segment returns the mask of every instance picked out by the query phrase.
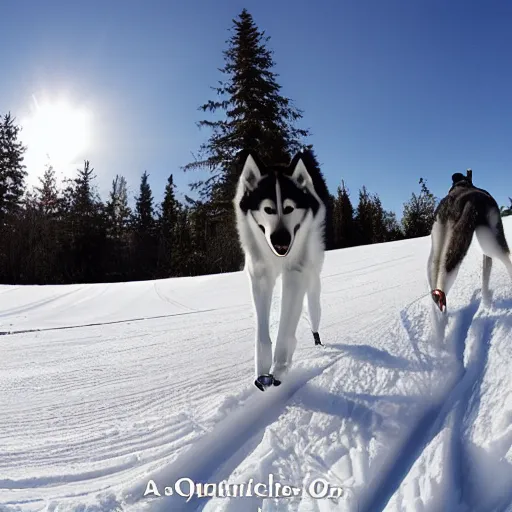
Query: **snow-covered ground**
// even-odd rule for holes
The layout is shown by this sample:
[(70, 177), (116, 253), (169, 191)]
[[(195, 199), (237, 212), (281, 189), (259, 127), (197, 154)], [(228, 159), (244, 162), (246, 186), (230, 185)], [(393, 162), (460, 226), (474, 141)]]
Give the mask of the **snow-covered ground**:
[[(493, 308), (485, 309), (480, 303), (481, 254), (475, 242), (448, 298), (449, 322), (444, 344), (433, 342), (425, 267), (430, 243), (428, 238), (327, 252), (323, 275), (321, 336), (327, 347), (314, 347), (305, 314), (299, 325), (295, 367), (281, 387), (262, 393), (253, 386), (253, 314), (247, 278), (243, 273), (136, 283), (37, 287), (0, 286), (0, 457), (0, 511), (162, 511), (195, 510), (232, 512), (283, 511), (451, 511), (512, 511), (512, 284), (502, 264), (495, 262), (491, 284), (494, 291)], [(271, 473), (277, 483), (305, 488), (317, 476), (345, 490), (338, 500), (311, 498), (307, 492), (287, 499), (193, 497), (188, 503), (178, 495), (164, 497), (164, 488), (185, 476), (197, 483), (266, 483)], [(272, 331), (277, 328), (280, 290), (276, 286)], [(151, 480), (163, 496), (143, 496)], [(512, 220), (504, 220), (508, 238), (512, 244)]]

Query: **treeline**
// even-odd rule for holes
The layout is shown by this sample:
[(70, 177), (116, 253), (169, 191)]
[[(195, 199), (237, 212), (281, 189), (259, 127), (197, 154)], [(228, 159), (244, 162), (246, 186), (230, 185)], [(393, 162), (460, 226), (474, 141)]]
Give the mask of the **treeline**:
[[(192, 184), (199, 200), (186, 197), (185, 203), (178, 202), (172, 173), (168, 179), (163, 201), (156, 205), (146, 172), (142, 175), (134, 206), (130, 208), (127, 183), (123, 176), (115, 176), (108, 198), (99, 198), (95, 184), (95, 172), (88, 160), (74, 177), (59, 185), (53, 168), (48, 166), (37, 187), (27, 191), (23, 156), (26, 150), (20, 142), (20, 130), (11, 114), (4, 115), (0, 123), (0, 282), (4, 284), (35, 284), (108, 282), (141, 280), (236, 271), (242, 269), (243, 261), (236, 231), (232, 204), (239, 172), (235, 162), (237, 151), (246, 148), (255, 149), (265, 160), (286, 163), (297, 150), (305, 146), (309, 131), (296, 126), (304, 114), (283, 96), (274, 71), (273, 52), (266, 47), (269, 39), (257, 28), (251, 15), (244, 9), (233, 23), (231, 36), (224, 54), (225, 66), (220, 70), (225, 79), (214, 90), (216, 98), (201, 106), (200, 110), (215, 115), (215, 120), (204, 119), (197, 124), (210, 130), (210, 136), (200, 148), (196, 159), (181, 170), (208, 169), (210, 173), (208, 179)], [(432, 224), (436, 200), (421, 179), (420, 188), (404, 206), (402, 222), (398, 222), (395, 213), (385, 210), (378, 195), (362, 187), (355, 197), (342, 181), (331, 199), (332, 222), (327, 226), (328, 250), (428, 235)]]
[[(240, 270), (244, 263), (237, 239), (233, 237), (230, 214), (218, 213), (219, 206), (211, 201), (197, 201), (187, 198), (187, 205), (178, 201), (172, 173), (168, 179), (161, 204), (155, 203), (146, 171), (142, 176), (134, 207), (130, 209), (127, 182), (123, 176), (115, 176), (108, 198), (104, 202), (96, 191), (94, 170), (89, 161), (59, 187), (54, 169), (48, 165), (39, 184), (30, 191), (25, 188), (26, 172), (22, 166), (25, 149), (17, 139), (19, 130), (9, 113), (0, 122), (0, 147), (2, 158), (0, 165), (0, 281), (4, 284), (54, 284), (128, 281), (226, 272)], [(354, 207), (348, 190), (343, 182), (331, 199), (332, 225), (328, 226), (329, 249), (397, 240), (410, 236), (423, 236), (429, 228), (428, 212), (433, 212), (434, 201), (426, 187), (406, 205), (403, 225), (399, 226), (394, 213), (384, 210), (377, 194), (370, 194), (363, 186)]]

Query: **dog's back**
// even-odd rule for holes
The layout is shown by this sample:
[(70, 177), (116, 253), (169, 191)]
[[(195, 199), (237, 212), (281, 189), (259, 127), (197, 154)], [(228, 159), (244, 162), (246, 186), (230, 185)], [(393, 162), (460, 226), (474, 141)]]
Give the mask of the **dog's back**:
[(499, 208), (494, 198), (486, 191), (480, 188), (475, 187), (470, 181), (461, 174), (457, 173), (452, 176), (453, 185), (446, 197), (442, 199), (435, 213), (435, 218), (441, 222), (458, 224), (462, 222), (461, 228), (472, 231), (480, 226), (489, 226), (489, 215), (499, 214)]

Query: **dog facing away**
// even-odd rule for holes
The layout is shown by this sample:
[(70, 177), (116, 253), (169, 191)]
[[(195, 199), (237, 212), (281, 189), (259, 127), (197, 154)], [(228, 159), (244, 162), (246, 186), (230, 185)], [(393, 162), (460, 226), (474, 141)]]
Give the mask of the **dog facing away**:
[[(245, 257), (245, 269), (249, 277), (256, 316), (255, 365), (255, 385), (263, 391), (270, 385), (280, 385), (282, 377), (290, 367), (297, 342), (296, 331), (303, 307), (304, 298), (307, 294), (309, 318), (315, 344), (320, 345), (319, 327), (321, 314), (320, 296), (321, 292), (320, 274), (323, 266), (325, 246), (324, 236), (328, 190), (313, 153), (308, 150), (296, 155), (288, 166), (265, 165), (255, 152), (245, 151), (239, 155), (243, 167), (240, 176), (234, 201), (239, 238)], [(278, 275), (282, 275), (282, 299), (278, 332), (273, 357), (269, 326), (269, 318), (273, 291)]]
[(493, 257), (503, 262), (512, 278), (512, 264), (509, 248), (506, 239), (498, 205), (493, 197), (486, 191), (476, 187), (462, 173), (455, 173), (452, 177), (452, 186), (447, 196), (442, 199), (436, 210), (431, 236), (431, 250), (428, 262), (428, 279), (433, 301), (441, 311), (445, 313), (447, 305), (446, 297), (456, 278), (462, 262), (467, 253), (475, 233), (483, 253), (482, 298), (484, 304), (489, 305), (491, 299), (489, 285)]

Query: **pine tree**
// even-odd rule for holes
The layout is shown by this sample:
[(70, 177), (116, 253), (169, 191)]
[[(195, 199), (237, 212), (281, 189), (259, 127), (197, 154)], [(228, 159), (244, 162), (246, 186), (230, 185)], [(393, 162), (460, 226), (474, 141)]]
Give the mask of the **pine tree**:
[(293, 106), (291, 100), (280, 94), (281, 87), (277, 82), (278, 75), (272, 71), (274, 65), (273, 52), (266, 47), (270, 38), (258, 29), (250, 13), (244, 8), (238, 18), (233, 21), (233, 34), (228, 42), (228, 48), (223, 52), (226, 65), (219, 71), (226, 76), (226, 81), (220, 81), (218, 86), (212, 88), (219, 99), (209, 101), (199, 109), (218, 115), (220, 110), (224, 115), (223, 119), (199, 121), (199, 126), (211, 129), (212, 133), (207, 142), (201, 145), (198, 160), (185, 166), (184, 170), (201, 169), (208, 169), (213, 174), (205, 181), (200, 181), (194, 184), (194, 188), (199, 188), (202, 199), (209, 199), (215, 193), (220, 201), (231, 201), (234, 195), (239, 171), (234, 164), (236, 153), (243, 149), (252, 149), (257, 151), (263, 159), (276, 163), (281, 162), (286, 163), (301, 146), (300, 140), (309, 134), (307, 130), (295, 128), (295, 124), (302, 116), (302, 112)]
[(371, 195), (364, 185), (359, 194), (359, 202), (356, 215), (356, 222), (358, 234), (358, 243), (363, 245), (377, 243), (389, 242), (391, 234), (388, 229), (393, 229), (393, 214), (384, 210), (382, 203), (378, 194)]
[(334, 244), (335, 248), (341, 248), (353, 246), (356, 241), (356, 229), (354, 217), (354, 209), (350, 199), (350, 195), (348, 190), (345, 185), (344, 181), (342, 181), (341, 185), (337, 190), (337, 196), (334, 203), (333, 223), (334, 229)]
[(59, 283), (63, 282), (59, 257), (61, 253), (61, 245), (59, 236), (60, 212), (59, 191), (56, 183), (55, 174), (52, 167), (48, 164), (43, 177), (39, 178), (40, 185), (25, 193), (22, 202), (22, 206), (15, 218), (11, 218), (9, 264), (2, 268), (10, 274), (12, 282), (22, 284), (40, 284)]
[(52, 165), (48, 164), (44, 172), (43, 177), (39, 177), (40, 186), (35, 188), (37, 205), (39, 210), (43, 215), (52, 217), (57, 215), (60, 209), (60, 205), (61, 201), (59, 197), (56, 174)]
[(273, 53), (267, 46), (269, 39), (264, 32), (259, 30), (249, 12), (244, 8), (238, 18), (233, 20), (232, 34), (223, 53), (225, 66), (220, 70), (224, 78), (214, 90), (216, 97), (200, 107), (201, 111), (210, 113), (213, 118), (200, 121), (197, 126), (209, 129), (211, 133), (207, 141), (200, 146), (197, 160), (183, 167), (185, 171), (202, 169), (209, 171), (209, 178), (192, 184), (192, 190), (198, 190), (201, 204), (201, 208), (192, 207), (190, 213), (190, 224), (193, 232), (195, 221), (201, 219), (201, 229), (204, 234), (202, 243), (207, 242), (208, 254), (195, 253), (197, 265), (201, 261), (205, 261), (204, 272), (221, 272), (239, 270), (242, 263), (242, 254), (238, 243), (233, 243), (238, 237), (235, 226), (235, 218), (232, 203), (240, 170), (237, 164), (237, 153), (243, 149), (254, 149), (266, 161), (276, 163), (288, 163), (291, 157), (302, 145), (302, 139), (308, 135), (308, 131), (294, 126), (302, 117), (302, 112), (293, 106), (292, 101), (281, 94), (281, 87), (277, 82), (278, 75), (273, 71), (274, 66)]
[(19, 211), (21, 205), (25, 187), (24, 181), (27, 174), (23, 163), (24, 157), (24, 153), (26, 149), (18, 139), (20, 131), (20, 127), (15, 124), (15, 120), (10, 113), (4, 116), (0, 123), (0, 227)]
[(136, 198), (135, 212), (132, 218), (132, 223), (134, 234), (134, 247), (136, 268), (135, 273), (138, 279), (150, 279), (156, 277), (157, 250), (156, 233), (156, 224), (154, 216), (153, 195), (148, 180), (149, 174), (145, 171), (141, 178), (140, 189), (139, 194)]
[(410, 201), (404, 204), (402, 223), (404, 234), (406, 238), (412, 238), (426, 236), (430, 234), (432, 228), (436, 206), (436, 199), (427, 186), (422, 177), (419, 181), (421, 187), (421, 191), (419, 195), (413, 193)]
[(90, 162), (86, 160), (83, 169), (78, 169), (76, 178), (67, 181), (68, 185), (64, 192), (63, 202), (66, 228), (66, 243), (64, 250), (70, 259), (66, 261), (63, 257), (63, 264), (67, 264), (67, 274), (73, 282), (93, 282), (100, 281), (104, 275), (103, 267), (106, 237), (106, 229), (104, 211), (104, 207), (96, 191), (94, 184), (94, 169), (90, 167)]
[(109, 200), (107, 201), (105, 210), (108, 224), (108, 231), (109, 237), (119, 241), (125, 237), (131, 216), (131, 210), (128, 204), (127, 180), (122, 176), (116, 175), (116, 176), (112, 183), (112, 188), (109, 195)]
[(359, 193), (359, 201), (355, 217), (358, 233), (357, 241), (359, 245), (365, 245), (373, 243), (373, 208), (372, 199), (365, 186), (363, 186)]
[(117, 175), (112, 182), (112, 188), (109, 194), (109, 198), (105, 206), (106, 228), (107, 241), (106, 246), (105, 268), (106, 278), (110, 281), (125, 281), (131, 279), (130, 270), (131, 256), (132, 254), (130, 245), (131, 239), (130, 225), (131, 215), (131, 210), (128, 204), (128, 195), (126, 179), (122, 176)]
[(193, 267), (193, 253), (190, 223), (190, 209), (186, 206), (180, 205), (178, 212), (176, 223), (175, 237), (173, 245), (172, 263), (173, 271), (173, 276), (182, 276), (195, 275), (198, 273)]
[(155, 224), (154, 216), (153, 195), (148, 180), (149, 175), (146, 170), (142, 175), (141, 180), (139, 196), (135, 198), (136, 202), (134, 221), (134, 225), (136, 230), (141, 233), (150, 233), (154, 230)]
[(158, 245), (158, 269), (160, 277), (168, 277), (174, 274), (173, 261), (178, 252), (177, 241), (177, 227), (180, 205), (175, 196), (175, 186), (172, 173), (168, 179), (163, 200), (160, 208), (161, 212), (158, 221), (158, 230), (159, 234)]
[(372, 232), (371, 243), (382, 243), (388, 241), (387, 233), (385, 223), (385, 212), (382, 203), (378, 194), (374, 194), (371, 198), (372, 208)]
[(395, 241), (400, 240), (404, 238), (402, 231), (396, 217), (396, 213), (389, 211), (384, 211), (384, 225), (386, 233), (386, 241)]

